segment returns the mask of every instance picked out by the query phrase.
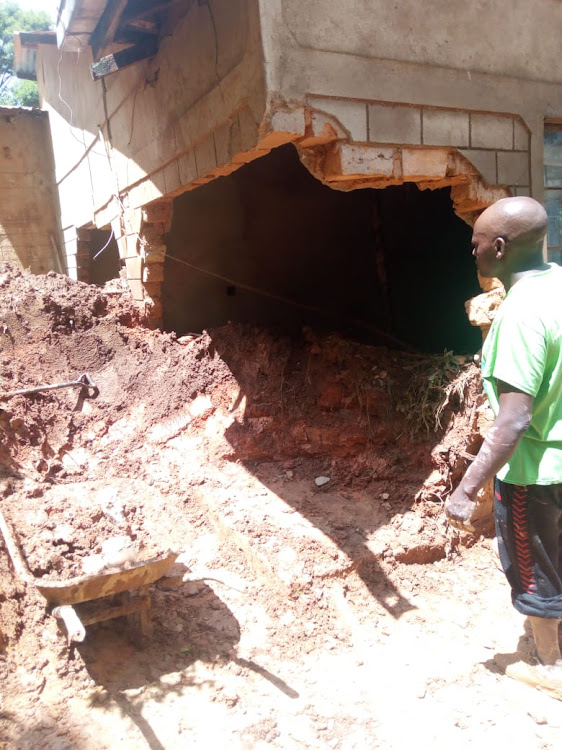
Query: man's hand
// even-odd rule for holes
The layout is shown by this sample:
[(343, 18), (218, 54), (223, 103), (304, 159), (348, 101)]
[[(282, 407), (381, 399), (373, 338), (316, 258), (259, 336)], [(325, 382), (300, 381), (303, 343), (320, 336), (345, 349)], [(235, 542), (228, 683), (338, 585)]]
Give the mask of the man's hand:
[(476, 500), (469, 496), (464, 489), (461, 484), (451, 495), (446, 502), (445, 507), (445, 511), (447, 519), (450, 525), (457, 529), (472, 532), (476, 531), (474, 527), (470, 522), (471, 517), (476, 506)]

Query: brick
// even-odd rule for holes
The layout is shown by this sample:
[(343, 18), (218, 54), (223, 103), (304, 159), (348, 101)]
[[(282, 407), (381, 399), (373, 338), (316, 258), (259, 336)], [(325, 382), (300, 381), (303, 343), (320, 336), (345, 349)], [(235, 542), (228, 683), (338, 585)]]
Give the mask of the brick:
[(348, 178), (355, 175), (360, 176), (393, 176), (394, 168), (394, 149), (381, 147), (365, 146), (354, 144), (342, 144), (326, 157), (325, 172), (327, 180), (342, 177)]
[(152, 283), (160, 283), (164, 281), (164, 265), (161, 263), (154, 263), (144, 267), (143, 272), (142, 278), (144, 283), (149, 285)]
[(423, 145), (446, 146), (451, 146), (459, 148), (464, 148), (469, 146), (469, 118), (468, 113), (452, 111), (434, 110), (423, 110)]
[(145, 246), (144, 251), (144, 259), (145, 265), (157, 263), (163, 263), (164, 261), (167, 249), (166, 245), (160, 244), (162, 245), (155, 245)]
[(314, 108), (322, 111), (337, 119), (353, 141), (367, 142), (367, 107), (365, 103), (355, 101), (340, 99), (333, 99), (315, 98), (311, 103)]
[(513, 124), (514, 124), (514, 150), (529, 151), (529, 143), (530, 133), (520, 120), (515, 119)]
[(513, 121), (511, 117), (503, 117), (486, 114), (475, 114), (471, 114), (471, 146), (474, 148), (484, 148), (508, 150), (513, 150)]
[(522, 186), (529, 184), (529, 163), (527, 154), (520, 152), (498, 152), (498, 183), (504, 185)]
[(369, 116), (369, 140), (374, 142), (418, 145), (421, 144), (421, 110), (417, 108), (397, 105), (383, 105), (376, 104), (368, 106)]
[(132, 279), (137, 280), (143, 278), (143, 261), (142, 257), (138, 256), (133, 258), (127, 258), (125, 262), (126, 263), (127, 279)]
[[(143, 222), (151, 224), (158, 223), (165, 224), (170, 220), (172, 209), (172, 202), (163, 200), (144, 207), (141, 214)], [(139, 227), (136, 231), (140, 231), (140, 223)]]
[(436, 149), (414, 148), (410, 149), (404, 148), (402, 151), (402, 166), (403, 176), (405, 180), (410, 180), (413, 178), (442, 178), (446, 176), (448, 165), (448, 151), (445, 149)]
[(459, 150), (471, 163), (477, 170), (487, 184), (497, 184), (496, 161), (496, 152), (484, 150), (473, 149), (471, 150)]
[(197, 168), (197, 172), (199, 177), (206, 175), (214, 170), (217, 166), (213, 133), (211, 133), (206, 139), (195, 146), (195, 160)]

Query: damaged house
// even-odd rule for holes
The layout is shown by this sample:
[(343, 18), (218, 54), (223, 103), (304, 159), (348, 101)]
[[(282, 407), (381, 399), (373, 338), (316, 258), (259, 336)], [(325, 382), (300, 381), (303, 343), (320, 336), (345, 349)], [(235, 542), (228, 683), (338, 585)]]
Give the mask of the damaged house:
[[(123, 266), (133, 297), (144, 305), (153, 325), (182, 333), (237, 320), (320, 323), (377, 332), (427, 351), (475, 350), (480, 336), (467, 322), (463, 302), (478, 292), (470, 250), (470, 224), (477, 212), (501, 196), (528, 194), (547, 203), (552, 220), (550, 238), (554, 253), (560, 246), (560, 145), (562, 98), (556, 67), (561, 6), (551, 0), (515, 4), (508, 13), (495, 3), (433, 3), (431, 15), (421, 3), (268, 0), (62, 0), (55, 32), (20, 36), (17, 56), (20, 66), (34, 54), (42, 107), (49, 115), (61, 216), (61, 247), (69, 276), (98, 284), (118, 275)], [(546, 185), (543, 177), (545, 152), (548, 164)]]

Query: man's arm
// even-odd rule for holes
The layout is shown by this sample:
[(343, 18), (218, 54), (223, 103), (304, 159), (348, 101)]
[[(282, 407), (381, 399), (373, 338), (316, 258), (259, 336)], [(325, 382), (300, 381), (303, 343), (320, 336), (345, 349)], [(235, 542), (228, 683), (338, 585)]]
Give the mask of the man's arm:
[(476, 458), (468, 469), (459, 485), (446, 502), (445, 511), (448, 519), (453, 526), (467, 524), (475, 507), (479, 490), (484, 486), (511, 457), (519, 441), (527, 429), (531, 420), (534, 397), (498, 380), (499, 408), (498, 415), (483, 444)]

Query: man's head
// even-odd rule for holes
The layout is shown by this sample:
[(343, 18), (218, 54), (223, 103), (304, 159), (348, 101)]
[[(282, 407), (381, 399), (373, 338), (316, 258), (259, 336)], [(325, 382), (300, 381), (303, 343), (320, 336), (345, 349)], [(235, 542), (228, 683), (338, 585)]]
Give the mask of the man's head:
[(497, 277), (504, 281), (514, 273), (543, 265), (543, 244), (547, 229), (547, 214), (542, 205), (532, 198), (524, 197), (514, 197), (499, 200), (483, 212), (475, 222), (472, 240), (473, 252), (480, 275), (487, 278)]

